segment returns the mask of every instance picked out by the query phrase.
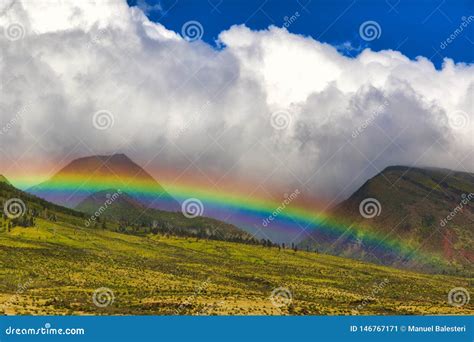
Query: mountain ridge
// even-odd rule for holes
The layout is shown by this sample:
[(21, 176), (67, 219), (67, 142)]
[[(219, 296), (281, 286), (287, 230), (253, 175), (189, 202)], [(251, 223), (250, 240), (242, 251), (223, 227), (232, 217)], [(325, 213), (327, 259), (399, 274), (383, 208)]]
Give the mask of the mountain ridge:
[[(125, 192), (117, 189), (109, 189), (91, 195), (78, 204), (75, 209), (93, 216), (96, 211), (101, 211), (100, 219), (115, 220), (119, 223), (118, 231), (144, 234), (149, 233), (175, 234), (179, 236), (192, 236), (217, 240), (251, 243), (257, 243), (257, 241), (252, 235), (237, 227), (229, 223), (212, 218), (200, 216), (191, 218), (186, 217), (182, 212), (170, 212), (147, 207)], [(106, 210), (100, 210), (106, 204)]]
[[(96, 155), (78, 158), (73, 160), (65, 166), (48, 180), (28, 189), (29, 192), (54, 203), (73, 208), (86, 198), (94, 193), (112, 188), (120, 188), (127, 192), (148, 207), (165, 210), (174, 211), (180, 209), (180, 204), (144, 169), (123, 153), (108, 155)], [(64, 183), (77, 182), (70, 191), (62, 191)]]
[[(365, 227), (388, 239), (397, 239), (410, 248), (434, 255), (438, 255), (453, 264), (455, 268), (462, 269), (468, 267), (474, 260), (474, 174), (471, 173), (438, 168), (424, 168), (396, 165), (388, 167), (367, 181), (349, 197), (340, 203), (331, 211), (331, 215), (344, 221), (347, 227)], [(315, 248), (332, 254), (394, 266), (407, 266), (407, 260), (400, 260), (369, 246), (364, 241), (365, 236), (361, 235), (357, 241), (342, 237), (335, 241), (316, 233), (299, 244), (303, 248)], [(415, 265), (408, 262), (408, 267), (424, 267), (421, 265)], [(455, 210), (457, 214), (450, 217)]]

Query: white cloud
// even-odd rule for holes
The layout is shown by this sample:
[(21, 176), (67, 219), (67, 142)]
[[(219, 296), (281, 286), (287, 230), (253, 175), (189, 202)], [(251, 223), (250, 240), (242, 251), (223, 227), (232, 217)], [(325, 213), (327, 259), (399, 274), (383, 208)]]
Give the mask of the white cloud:
[[(98, 1), (60, 1), (55, 5), (40, 1), (6, 1), (0, 8), (1, 46), (0, 73), (2, 84), (0, 103), (0, 126), (9, 128), (0, 133), (0, 155), (5, 173), (34, 168), (46, 160), (55, 161), (96, 153), (108, 153), (121, 150), (143, 163), (150, 161), (150, 166), (185, 168), (193, 161), (191, 169), (218, 180), (222, 176), (261, 182), (268, 190), (279, 184), (285, 189), (298, 188), (319, 197), (342, 198), (383, 167), (396, 164), (436, 166), (474, 171), (473, 157), (464, 159), (473, 149), (473, 113), (474, 67), (446, 60), (441, 70), (437, 70), (424, 56), (412, 61), (398, 51), (363, 51), (355, 58), (344, 57), (332, 46), (273, 27), (257, 32), (243, 26), (235, 26), (218, 36), (224, 47), (218, 50), (202, 42), (187, 42), (176, 33), (148, 20), (139, 8), (128, 8), (125, 1)], [(91, 119), (98, 110), (107, 110), (114, 115), (114, 126), (105, 131), (95, 130)], [(287, 129), (275, 130), (270, 124), (271, 113), (283, 110), (290, 118)], [(8, 28), (19, 23), (24, 30), (22, 39), (8, 39)], [(458, 113), (465, 113), (466, 123), (459, 128), (449, 124)], [(353, 131), (362, 127), (362, 131), (354, 139)], [(7, 125), (18, 116), (13, 125)]]

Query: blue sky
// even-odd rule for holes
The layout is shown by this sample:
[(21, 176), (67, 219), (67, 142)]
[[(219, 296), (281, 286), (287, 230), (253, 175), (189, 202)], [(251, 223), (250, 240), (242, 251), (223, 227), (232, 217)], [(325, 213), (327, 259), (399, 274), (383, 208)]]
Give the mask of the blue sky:
[[(253, 29), (264, 29), (271, 25), (282, 27), (286, 18), (299, 13), (298, 19), (287, 28), (290, 32), (310, 36), (321, 41), (340, 46), (348, 41), (355, 50), (346, 50), (345, 53), (355, 55), (359, 49), (369, 47), (374, 50), (391, 49), (399, 50), (411, 58), (422, 55), (431, 59), (438, 68), (445, 56), (451, 58), (458, 62), (474, 63), (474, 21), (470, 23), (456, 39), (442, 48), (442, 44), (462, 23), (464, 18), (474, 15), (474, 1), (462, 0), (457, 1), (431, 0), (332, 0), (256, 0), (252, 1), (238, 0), (146, 0), (128, 0), (130, 5), (139, 5), (146, 10), (147, 14), (151, 20), (164, 24), (168, 28), (180, 33), (183, 24), (190, 20), (198, 20), (204, 28), (203, 40), (213, 44), (220, 32), (236, 24), (244, 24)], [(369, 42), (362, 40), (359, 34), (359, 26), (368, 20), (377, 22), (381, 28), (381, 34), (379, 38)]]

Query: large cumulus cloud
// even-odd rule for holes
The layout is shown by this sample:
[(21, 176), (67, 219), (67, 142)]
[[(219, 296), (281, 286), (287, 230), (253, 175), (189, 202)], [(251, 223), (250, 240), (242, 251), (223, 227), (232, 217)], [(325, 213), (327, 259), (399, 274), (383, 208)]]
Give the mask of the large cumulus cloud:
[[(53, 7), (43, 2), (10, 0), (0, 4), (1, 51), (0, 74), (2, 84), (0, 102), (0, 155), (2, 162), (2, 173), (13, 174), (49, 167), (83, 155), (125, 152), (152, 169), (175, 169), (177, 175), (188, 172), (201, 176), (217, 187), (230, 179), (260, 184), (260, 191), (299, 189), (306, 194), (331, 200), (341, 199), (386, 166), (396, 164), (434, 166), (474, 171), (473, 146), (473, 114), (474, 66), (446, 61), (440, 71), (426, 58), (409, 59), (398, 51), (363, 51), (355, 58), (344, 57), (332, 46), (274, 27), (258, 32), (243, 26), (234, 26), (219, 35), (218, 49), (200, 41), (190, 42), (159, 24), (150, 22), (139, 8), (128, 8), (125, 1), (62, 1)], [(94, 116), (97, 112), (109, 114), (114, 125), (104, 131), (93, 126)]]

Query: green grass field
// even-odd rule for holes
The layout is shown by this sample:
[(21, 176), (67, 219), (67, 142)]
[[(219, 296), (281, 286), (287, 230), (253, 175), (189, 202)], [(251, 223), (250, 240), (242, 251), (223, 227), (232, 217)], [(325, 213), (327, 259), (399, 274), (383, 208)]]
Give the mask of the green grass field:
[[(292, 314), (299, 315), (392, 314), (474, 314), (474, 306), (470, 303), (458, 308), (448, 303), (448, 292), (454, 287), (464, 287), (472, 293), (472, 279), (413, 273), (326, 255), (235, 243), (153, 235), (143, 237), (122, 234), (104, 230), (76, 228), (65, 223), (53, 223), (37, 218), (36, 227), (24, 228), (18, 227), (0, 232), (0, 314), (93, 314), (116, 315), (132, 314), (143, 315), (155, 314), (248, 315)], [(103, 297), (108, 305), (103, 307), (95, 305), (93, 299), (95, 290), (104, 287), (110, 289), (109, 297)], [(280, 296), (272, 297), (272, 291), (280, 286), (291, 291), (292, 300), (281, 300)]]

